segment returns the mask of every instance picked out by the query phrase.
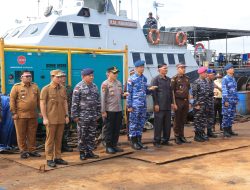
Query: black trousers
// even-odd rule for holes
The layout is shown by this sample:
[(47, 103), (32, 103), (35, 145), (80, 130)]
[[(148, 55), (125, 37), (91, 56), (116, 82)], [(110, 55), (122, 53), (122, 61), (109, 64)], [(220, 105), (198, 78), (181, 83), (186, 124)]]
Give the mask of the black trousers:
[(107, 118), (104, 119), (104, 124), (105, 126), (103, 128), (103, 140), (105, 141), (106, 147), (116, 147), (118, 142), (119, 138), (120, 129), (122, 124), (122, 113), (121, 111), (119, 112), (107, 112)]
[[(161, 110), (158, 112), (154, 112), (154, 142), (159, 143), (162, 141), (169, 141), (171, 132), (171, 112), (170, 110), (166, 111), (161, 111)], [(163, 134), (163, 136), (161, 139), (161, 134)]]
[(223, 118), (222, 113), (222, 98), (214, 98), (214, 124), (216, 124), (216, 117), (218, 112), (219, 118), (219, 122), (221, 127), (222, 121), (222, 116)]

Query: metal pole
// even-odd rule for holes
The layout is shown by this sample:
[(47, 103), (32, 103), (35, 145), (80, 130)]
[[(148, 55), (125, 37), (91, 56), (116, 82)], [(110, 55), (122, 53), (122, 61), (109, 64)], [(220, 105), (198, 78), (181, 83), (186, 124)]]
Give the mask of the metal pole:
[(225, 60), (227, 64), (228, 59), (227, 56), (228, 56), (227, 47), (227, 34), (226, 37), (226, 55)]
[(4, 52), (4, 39), (2, 38), (0, 38), (0, 58), (1, 74), (1, 90), (2, 94), (5, 94), (6, 93), (5, 78), (5, 67)]
[(131, 19), (133, 19), (133, 7), (132, 0), (131, 1)]

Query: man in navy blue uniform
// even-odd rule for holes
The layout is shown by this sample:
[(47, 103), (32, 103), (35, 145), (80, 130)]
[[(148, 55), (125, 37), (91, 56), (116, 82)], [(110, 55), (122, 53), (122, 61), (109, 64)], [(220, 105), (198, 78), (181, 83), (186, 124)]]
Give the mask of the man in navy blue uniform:
[(136, 150), (145, 149), (148, 147), (144, 145), (141, 142), (142, 134), (144, 125), (146, 121), (146, 106), (147, 108), (146, 98), (147, 94), (150, 94), (150, 91), (158, 87), (153, 86), (149, 87), (148, 87), (147, 83), (147, 79), (143, 74), (145, 61), (144, 61), (139, 60), (134, 63), (135, 67), (135, 74), (129, 77), (127, 84), (127, 91), (129, 94), (127, 97), (127, 104), (128, 112), (130, 112), (129, 121), (129, 136), (131, 140), (131, 147)]
[(227, 75), (223, 77), (222, 82), (222, 116), (223, 114), (222, 122), (222, 126), (224, 133), (224, 137), (226, 137), (237, 136), (238, 134), (232, 131), (232, 126), (236, 111), (236, 106), (238, 102), (237, 89), (237, 84), (233, 75), (234, 75), (234, 71), (233, 64), (229, 63), (224, 67), (224, 71), (225, 69), (227, 73)]

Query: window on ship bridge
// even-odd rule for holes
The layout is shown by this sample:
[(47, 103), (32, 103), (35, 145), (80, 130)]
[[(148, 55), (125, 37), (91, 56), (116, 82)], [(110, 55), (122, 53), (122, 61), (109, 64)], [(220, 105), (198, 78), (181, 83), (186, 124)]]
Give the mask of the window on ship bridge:
[(162, 64), (163, 62), (164, 64), (164, 58), (162, 53), (156, 53), (156, 56), (158, 65)]
[(49, 35), (65, 36), (69, 36), (68, 35), (67, 23), (65, 22), (63, 22), (59, 21), (59, 23), (58, 21), (50, 32)]
[(73, 30), (74, 36), (80, 37), (84, 37), (85, 35), (84, 28), (82, 23), (72, 23)]
[(140, 53), (132, 53), (133, 63), (134, 63), (139, 60), (141, 60), (140, 55)]
[(184, 54), (178, 54), (178, 59), (180, 64), (181, 63), (185, 64), (185, 59)]
[(99, 25), (93, 24), (89, 24), (89, 29), (90, 37), (100, 37)]
[(175, 63), (174, 54), (172, 54), (168, 53), (167, 55), (168, 59), (168, 63), (171, 65), (174, 65)]
[(150, 53), (145, 53), (145, 61), (147, 65), (153, 65), (153, 61), (152, 54)]
[(47, 22), (45, 23), (38, 23), (29, 25), (22, 33), (19, 37), (19, 38), (24, 37), (38, 36), (43, 30), (47, 24)]

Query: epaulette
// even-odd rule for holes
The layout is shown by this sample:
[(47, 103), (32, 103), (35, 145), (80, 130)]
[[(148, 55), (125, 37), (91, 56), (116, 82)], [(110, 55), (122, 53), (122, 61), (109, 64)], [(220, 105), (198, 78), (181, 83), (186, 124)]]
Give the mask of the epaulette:
[(14, 84), (14, 86), (22, 85), (20, 84), (22, 83), (18, 83)]

